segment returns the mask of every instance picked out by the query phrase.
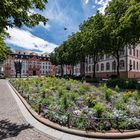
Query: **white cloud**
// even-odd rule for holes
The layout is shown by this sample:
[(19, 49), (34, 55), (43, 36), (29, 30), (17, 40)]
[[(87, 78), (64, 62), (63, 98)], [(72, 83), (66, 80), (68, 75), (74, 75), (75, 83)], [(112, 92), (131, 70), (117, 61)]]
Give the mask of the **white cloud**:
[(14, 45), (21, 47), (25, 49), (34, 50), (34, 49), (37, 50), (44, 52), (48, 52), (49, 53), (53, 51), (58, 45), (51, 43), (43, 39), (36, 36), (35, 36), (28, 31), (26, 31), (22, 29), (12, 28), (8, 28), (7, 32), (10, 34), (10, 38), (7, 38), (5, 41), (6, 43)]
[(108, 4), (111, 0), (95, 0), (95, 4), (100, 5), (100, 8), (98, 8), (99, 11), (104, 14), (105, 11), (104, 11)]
[(82, 0), (83, 4), (88, 4), (89, 2), (89, 0)]
[(41, 21), (39, 25), (40, 26), (46, 29), (47, 30), (49, 30), (51, 26), (50, 24), (46, 23), (46, 25), (44, 25)]
[(52, 0), (54, 1), (49, 1), (47, 5), (46, 4), (46, 9), (48, 9), (42, 12), (44, 13), (42, 13), (45, 17), (49, 19), (49, 20), (48, 24), (49, 22), (51, 26), (51, 23), (53, 23), (57, 24), (58, 27), (62, 27), (62, 30), (64, 27), (68, 27), (69, 28), (68, 32), (73, 31), (78, 29), (77, 20), (73, 19), (73, 17), (72, 17), (77, 11), (77, 9), (70, 12), (69, 10), (68, 10), (72, 3), (72, 0), (69, 0), (63, 8), (62, 9), (61, 2), (58, 0)]

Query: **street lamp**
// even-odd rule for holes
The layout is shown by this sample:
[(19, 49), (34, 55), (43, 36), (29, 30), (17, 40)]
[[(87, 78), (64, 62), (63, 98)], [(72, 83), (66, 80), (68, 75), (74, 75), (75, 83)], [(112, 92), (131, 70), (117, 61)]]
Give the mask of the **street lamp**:
[(16, 74), (16, 79), (19, 72), (20, 75), (20, 79), (21, 78), (21, 74), (22, 66), (22, 61), (20, 60), (16, 61), (14, 63)]

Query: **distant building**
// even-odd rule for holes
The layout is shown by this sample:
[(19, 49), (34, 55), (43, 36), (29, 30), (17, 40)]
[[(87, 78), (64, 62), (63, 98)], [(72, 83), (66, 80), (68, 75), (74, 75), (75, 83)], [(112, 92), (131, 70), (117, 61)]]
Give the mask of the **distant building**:
[[(39, 54), (33, 52), (21, 51), (16, 51), (15, 53), (11, 53), (7, 59), (5, 60), (4, 65), (4, 72), (6, 77), (16, 76), (14, 75), (16, 74), (15, 67), (15, 63), (16, 61), (20, 61), (22, 64), (21, 75), (24, 76), (32, 76), (39, 75), (37, 76), (46, 75), (44, 76), (51, 75), (52, 73), (52, 65), (50, 61), (49, 60), (49, 56), (47, 54), (43, 55), (39, 55)], [(53, 68), (54, 70), (54, 65)]]
[[(127, 78), (140, 78), (140, 45), (139, 43), (136, 47), (132, 47), (130, 48), (126, 47), (119, 52), (120, 56), (120, 65), (119, 69), (120, 73), (120, 77)], [(117, 75), (117, 63), (116, 58), (110, 55), (105, 55), (107, 54), (98, 57), (99, 60), (97, 64), (96, 65), (96, 74), (95, 74), (97, 78), (108, 78), (112, 75)], [(87, 56), (85, 59), (85, 75), (88, 76), (93, 77), (93, 74), (94, 64), (92, 56)], [(74, 66), (74, 75), (79, 76), (80, 74), (80, 63)], [(65, 66), (64, 64), (64, 75), (69, 74), (70, 74), (69, 68), (71, 67), (69, 66)]]
[[(121, 52), (120, 50), (120, 77), (129, 78), (140, 78), (140, 44), (136, 46), (138, 47), (132, 48), (134, 47), (130, 48), (125, 47)], [(104, 55), (100, 57), (99, 61), (96, 65), (96, 77), (105, 78), (106, 78), (112, 75), (116, 75), (117, 71), (117, 63), (116, 59), (112, 56), (106, 55)], [(93, 61), (92, 57), (86, 57), (85, 70), (86, 75), (92, 76), (93, 74)]]

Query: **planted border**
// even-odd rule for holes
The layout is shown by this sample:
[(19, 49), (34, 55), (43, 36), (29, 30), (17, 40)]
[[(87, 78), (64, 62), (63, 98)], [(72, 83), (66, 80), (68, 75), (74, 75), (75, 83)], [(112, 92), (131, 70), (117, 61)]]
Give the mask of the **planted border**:
[[(100, 87), (100, 91), (98, 88), (89, 85), (85, 83), (81, 83), (73, 80), (69, 80), (54, 78), (50, 78), (52, 77), (46, 78), (42, 77), (42, 78), (23, 79), (13, 80), (11, 81), (14, 86), (29, 103), (36, 111), (41, 112), (43, 116), (51, 120), (52, 121), (64, 126), (72, 127), (84, 130), (104, 131), (116, 129), (122, 132), (127, 129), (131, 130), (132, 129), (139, 129), (139, 120), (140, 122), (139, 115), (139, 93), (135, 91), (131, 93), (125, 92), (123, 93), (114, 91), (102, 85)], [(132, 110), (127, 110), (132, 106), (136, 107)], [(133, 102), (131, 101), (136, 101), (131, 105), (128, 103)], [(128, 109), (127, 105), (129, 104), (129, 107)]]

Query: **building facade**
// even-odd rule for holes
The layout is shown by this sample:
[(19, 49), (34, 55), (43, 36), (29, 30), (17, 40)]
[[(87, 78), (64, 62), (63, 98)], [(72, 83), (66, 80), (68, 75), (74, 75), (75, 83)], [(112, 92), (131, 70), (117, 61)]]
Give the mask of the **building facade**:
[(11, 77), (16, 75), (15, 64), (15, 62), (21, 62), (22, 66), (21, 71), (21, 76), (32, 76), (39, 75), (37, 76), (43, 75), (48, 76), (46, 75), (51, 75), (52, 73), (52, 68), (54, 71), (54, 66), (52, 66), (51, 61), (50, 63), (48, 55), (40, 55), (36, 53), (23, 51), (16, 51), (15, 53), (11, 53), (8, 58), (8, 59), (5, 60), (4, 65), (4, 72), (6, 77)]
[[(129, 78), (140, 78), (140, 44), (133, 48), (134, 47), (129, 48), (125, 47), (124, 50), (120, 51), (120, 77)], [(104, 55), (100, 57), (98, 63), (96, 65), (96, 77), (105, 78), (106, 78), (112, 75), (116, 75), (117, 71), (117, 62), (115, 58), (115, 57), (108, 55)], [(93, 73), (93, 62), (92, 57), (86, 57), (85, 70), (86, 75), (88, 75), (92, 77)]]

